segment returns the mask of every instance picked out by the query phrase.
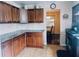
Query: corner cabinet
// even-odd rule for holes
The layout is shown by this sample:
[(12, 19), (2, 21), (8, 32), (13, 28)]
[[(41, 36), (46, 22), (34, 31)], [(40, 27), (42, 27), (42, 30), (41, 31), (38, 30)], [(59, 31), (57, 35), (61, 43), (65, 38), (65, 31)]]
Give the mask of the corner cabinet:
[(20, 12), (19, 8), (13, 6), (3, 2), (0, 2), (0, 23), (16, 23), (20, 22), (19, 17), (20, 19)]
[(29, 23), (42, 23), (43, 22), (43, 18), (44, 14), (43, 13), (43, 9), (42, 8), (40, 9), (29, 9), (27, 10), (28, 20)]

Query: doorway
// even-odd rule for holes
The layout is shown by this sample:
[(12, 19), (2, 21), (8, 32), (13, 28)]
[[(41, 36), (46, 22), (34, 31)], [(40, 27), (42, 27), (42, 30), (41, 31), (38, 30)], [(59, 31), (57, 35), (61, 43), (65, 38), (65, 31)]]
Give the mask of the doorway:
[(50, 44), (58, 44), (59, 46), (60, 40), (60, 11), (61, 10), (57, 9), (52, 11), (47, 11), (46, 14), (46, 19), (47, 27), (46, 25), (47, 29), (47, 43)]

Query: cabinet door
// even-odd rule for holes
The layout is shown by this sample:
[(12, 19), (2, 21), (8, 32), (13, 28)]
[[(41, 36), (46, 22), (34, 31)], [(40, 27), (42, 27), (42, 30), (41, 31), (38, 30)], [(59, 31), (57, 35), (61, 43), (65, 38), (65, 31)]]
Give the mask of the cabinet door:
[(36, 15), (35, 22), (39, 23), (42, 22), (43, 22), (43, 9), (36, 9), (35, 12), (35, 17)]
[(43, 47), (43, 40), (42, 33), (40, 32), (34, 32), (30, 33), (27, 33), (27, 46), (30, 47)]
[(20, 46), (21, 50), (26, 47), (25, 35), (26, 34), (22, 34), (20, 37)]
[(34, 40), (33, 41), (36, 47), (43, 47), (43, 37), (42, 32), (38, 32), (34, 33)]
[(3, 5), (0, 1), (0, 22), (3, 22)]
[(2, 56), (6, 57), (10, 57), (13, 56), (13, 52), (12, 54), (13, 50), (12, 45), (12, 40), (8, 40), (10, 41), (3, 42), (2, 45)]
[(11, 21), (16, 23), (19, 22), (19, 17), (20, 13), (18, 8), (12, 7), (12, 20), (14, 21)]
[(3, 4), (3, 13), (4, 19), (5, 21), (3, 22), (11, 22), (12, 20), (12, 15), (11, 10), (11, 6), (6, 4)]
[(19, 46), (20, 48), (19, 43), (19, 42), (18, 38), (14, 38), (13, 40), (13, 44), (14, 56), (16, 56), (19, 52)]
[(33, 9), (28, 9), (27, 11), (28, 17), (28, 21), (29, 23), (33, 23), (35, 19), (35, 10)]
[(27, 46), (33, 47), (33, 38), (32, 33), (27, 33), (27, 41), (26, 39)]
[(20, 22), (20, 9), (18, 8), (16, 8), (16, 18), (17, 22)]

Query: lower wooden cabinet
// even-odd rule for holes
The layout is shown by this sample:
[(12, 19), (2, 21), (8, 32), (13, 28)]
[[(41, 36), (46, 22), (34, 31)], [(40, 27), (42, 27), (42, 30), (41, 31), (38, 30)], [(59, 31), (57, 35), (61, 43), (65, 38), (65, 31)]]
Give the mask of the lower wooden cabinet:
[(35, 34), (34, 32), (34, 38), (35, 46), (38, 47), (43, 47), (43, 35), (42, 34), (44, 33), (40, 32), (36, 32)]
[(26, 45), (29, 47), (43, 47), (43, 39), (42, 35), (43, 37), (42, 32), (29, 32), (28, 34), (27, 32), (27, 36), (26, 43), (27, 41)]
[(4, 42), (0, 45), (2, 45), (2, 56), (5, 57), (9, 57), (13, 56), (13, 49), (12, 44), (12, 40), (7, 40), (9, 41)]
[(14, 56), (18, 55), (21, 51), (22, 50), (24, 50), (22, 49), (26, 47), (25, 34), (23, 34), (13, 39), (13, 44)]
[(7, 41), (1, 43), (2, 47), (2, 56), (5, 57), (17, 56), (21, 51), (22, 49), (26, 47), (25, 34), (23, 34), (21, 35)]
[[(20, 35), (12, 39), (10, 39), (10, 40), (3, 42), (1, 44), (2, 45), (2, 56), (6, 57), (17, 56), (21, 52), (21, 50), (23, 50), (27, 45), (28, 47), (43, 47), (43, 37), (42, 37), (43, 35), (42, 35), (42, 32), (28, 32), (28, 33), (26, 33), (26, 36), (25, 36), (25, 34)], [(26, 37), (26, 38), (25, 37)]]
[(25, 34), (24, 34), (19, 37), (20, 41), (20, 50), (22, 50), (26, 47), (26, 43)]
[(26, 42), (27, 47), (32, 47), (33, 45), (33, 37), (32, 33), (26, 33), (27, 37)]

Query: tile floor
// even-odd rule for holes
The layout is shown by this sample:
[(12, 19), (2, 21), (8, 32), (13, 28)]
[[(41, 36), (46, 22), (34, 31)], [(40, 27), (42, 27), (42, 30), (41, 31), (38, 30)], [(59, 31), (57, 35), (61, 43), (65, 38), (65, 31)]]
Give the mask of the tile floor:
[(63, 49), (63, 47), (61, 47), (58, 45), (49, 45), (47, 46), (43, 47), (45, 48), (34, 48), (28, 47), (24, 48), (24, 50), (20, 52), (22, 53), (18, 53), (20, 54), (16, 56), (19, 57), (56, 57), (56, 51), (60, 49)]

